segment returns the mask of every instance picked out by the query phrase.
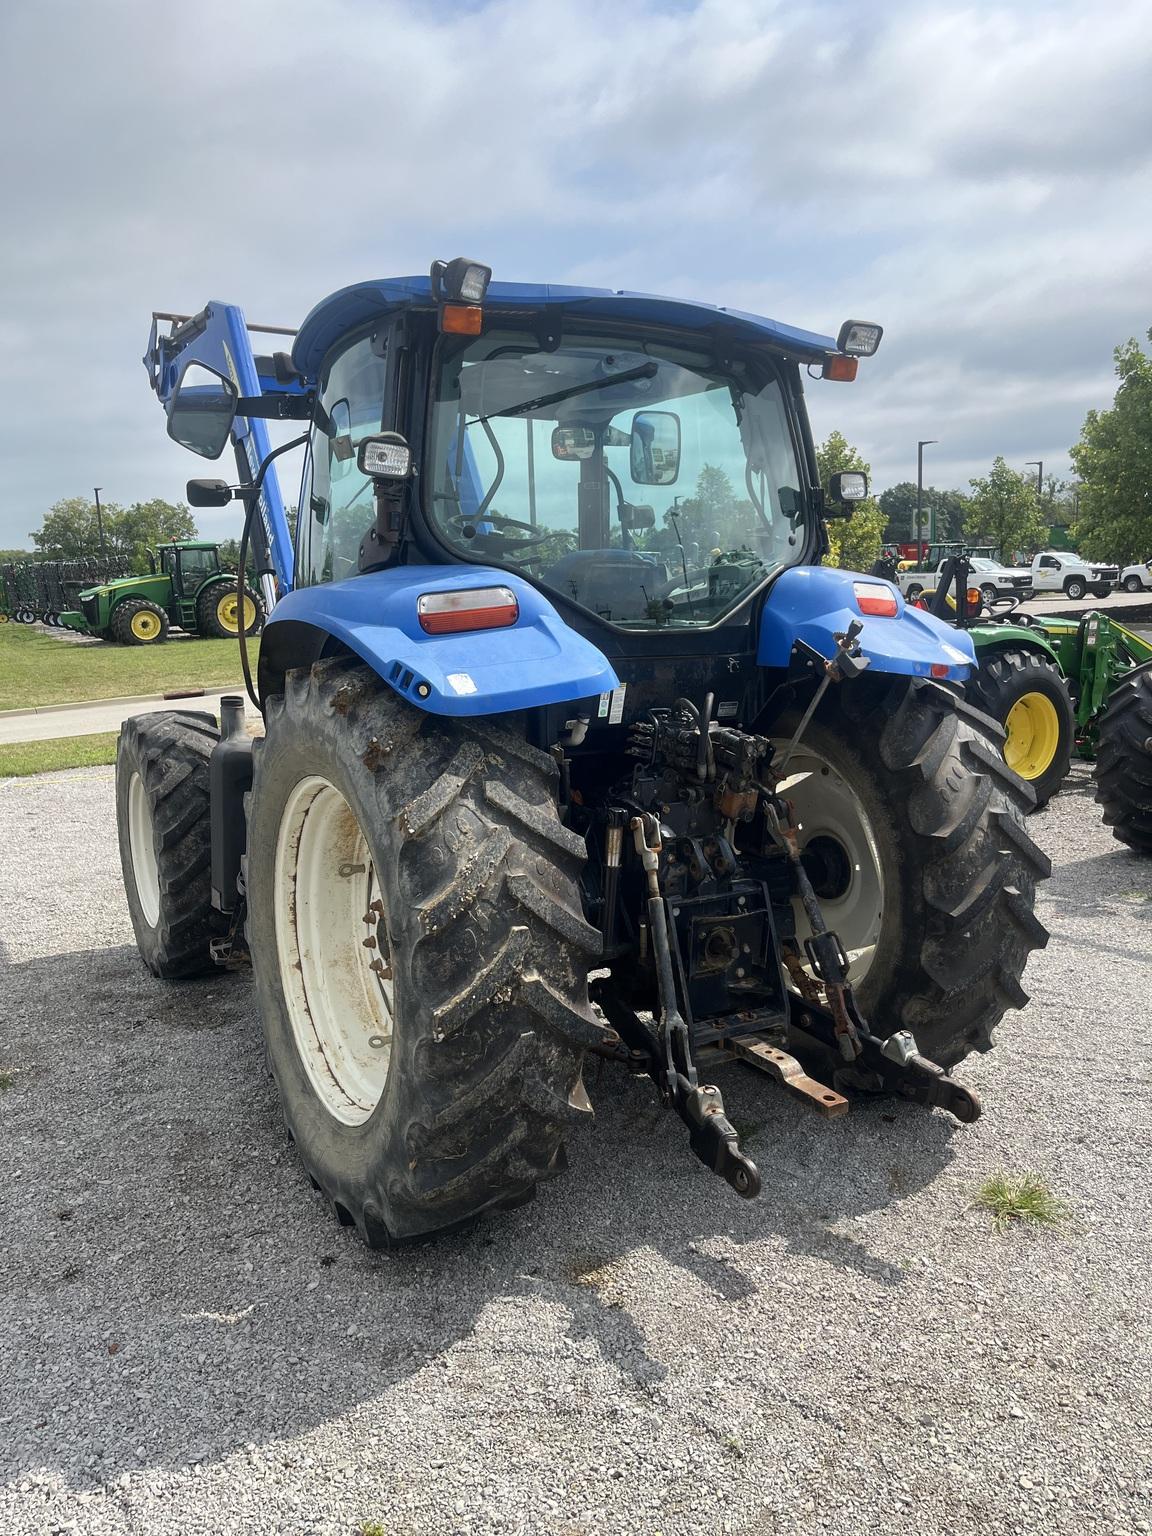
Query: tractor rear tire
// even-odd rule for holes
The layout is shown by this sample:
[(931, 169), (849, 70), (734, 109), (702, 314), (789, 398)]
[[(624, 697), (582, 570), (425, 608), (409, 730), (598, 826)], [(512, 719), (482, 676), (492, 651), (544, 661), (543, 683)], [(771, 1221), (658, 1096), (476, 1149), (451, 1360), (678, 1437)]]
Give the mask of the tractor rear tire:
[(214, 969), (209, 941), (223, 930), (223, 921), (211, 906), (209, 757), (220, 736), (213, 715), (189, 711), (166, 711), (128, 718), (121, 729), (116, 760), (116, 796), (119, 845), (127, 903), (140, 954), (152, 973), (163, 979), (180, 979)]
[(109, 623), (109, 635), (115, 642), (127, 645), (147, 645), (163, 643), (167, 639), (170, 627), (168, 615), (162, 608), (147, 599), (131, 598), (120, 602), (113, 611)]
[(1095, 765), (1096, 799), (1103, 809), (1103, 821), (1116, 839), (1141, 854), (1152, 854), (1152, 677), (1152, 663), (1146, 663), (1128, 672), (1112, 694), (1098, 724), (1098, 747)]
[(1060, 787), (1069, 771), (1075, 743), (1075, 709), (1065, 680), (1057, 667), (1037, 652), (1026, 648), (1009, 648), (978, 656), (978, 668), (966, 684), (965, 695), (971, 704), (993, 718), (1005, 730), (1004, 758), (1010, 768), (1032, 786), (1037, 809), (1047, 804)]
[(309, 1175), (344, 1224), (354, 1224), (370, 1248), (390, 1247), (469, 1226), (484, 1212), (530, 1200), (538, 1183), (565, 1170), (564, 1131), (591, 1110), (582, 1082), (583, 1056), (606, 1033), (587, 1002), (587, 972), (600, 953), (600, 936), (584, 920), (578, 884), (586, 847), (558, 818), (555, 761), (482, 718), (455, 720), (425, 714), (400, 698), (366, 666), (341, 657), (289, 673), (284, 694), (268, 699), (266, 738), (257, 744), (248, 820), (248, 935), (268, 1056), (291, 1138)]
[[(201, 636), (219, 638), (237, 638), (239, 631), (237, 594), (235, 580), (214, 582), (199, 593), (196, 603), (196, 615), (197, 631)], [(246, 635), (258, 634), (264, 622), (264, 608), (260, 595), (245, 585), (245, 600)]]
[[(912, 1031), (921, 1052), (946, 1069), (976, 1050), (989, 1050), (994, 1029), (1008, 1008), (1022, 1008), (1028, 1000), (1020, 981), (1030, 951), (1047, 943), (1048, 934), (1033, 911), (1037, 882), (1050, 874), (1050, 862), (1026, 834), (1023, 817), (1032, 794), (1005, 765), (993, 724), (946, 687), (920, 679), (878, 685), (867, 678), (832, 693), (805, 733), (796, 755), (813, 754), (807, 803), (801, 809), (801, 848), (836, 841), (836, 824), (852, 795), (868, 833), (838, 858), (826, 860), (826, 875), (852, 883), (868, 876), (861, 854), (868, 850), (878, 872), (877, 920), (863, 937), (873, 945), (862, 976), (855, 976), (857, 1000), (873, 1031), (885, 1037), (903, 1028)], [(820, 819), (828, 784), (839, 786), (840, 814)], [(799, 716), (772, 725), (773, 737), (789, 738)], [(861, 938), (841, 930), (840, 937), (851, 954)], [(825, 901), (825, 917), (837, 929), (836, 902)], [(788, 797), (804, 793), (803, 785), (781, 791)]]

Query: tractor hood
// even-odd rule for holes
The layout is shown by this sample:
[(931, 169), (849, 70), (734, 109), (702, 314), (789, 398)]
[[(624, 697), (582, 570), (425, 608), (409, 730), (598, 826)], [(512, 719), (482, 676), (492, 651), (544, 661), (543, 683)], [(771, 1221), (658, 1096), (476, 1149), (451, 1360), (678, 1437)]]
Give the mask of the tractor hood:
[[(958, 682), (965, 681), (976, 660), (970, 636), (920, 609), (908, 607), (896, 586), (875, 577), (831, 568), (802, 566), (786, 569), (771, 586), (763, 611), (758, 657), (761, 666), (788, 667), (794, 644), (799, 640), (827, 658), (835, 651), (834, 634), (845, 632), (853, 621), (861, 622), (860, 647), (875, 672), (932, 677)], [(869, 615), (860, 609), (855, 584), (883, 587), (894, 594), (897, 609), (894, 616)]]

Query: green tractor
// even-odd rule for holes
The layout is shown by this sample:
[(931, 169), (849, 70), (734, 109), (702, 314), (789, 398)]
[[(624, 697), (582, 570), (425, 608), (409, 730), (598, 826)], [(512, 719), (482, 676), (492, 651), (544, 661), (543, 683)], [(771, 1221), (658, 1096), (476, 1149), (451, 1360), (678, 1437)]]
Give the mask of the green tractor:
[[(69, 627), (126, 645), (149, 645), (166, 641), (172, 624), (200, 637), (235, 638), (240, 630), (241, 608), (236, 576), (221, 567), (217, 545), (196, 540), (167, 543), (150, 556), (152, 574), (119, 579), (79, 592), (80, 611), (61, 615), (61, 621)], [(256, 633), (262, 625), (264, 610), (260, 595), (246, 587), (243, 602), (244, 632)]]
[(1059, 789), (1074, 755), (1086, 760), (1096, 759), (1101, 725), (1110, 694), (1139, 666), (1152, 660), (1152, 645), (1107, 615), (1093, 611), (1080, 617), (1019, 614), (1014, 598), (988, 605), (968, 583), (967, 560), (955, 559), (952, 570), (942, 570), (939, 587), (921, 598), (922, 606), (966, 629), (975, 647), (979, 667), (964, 687), (967, 699), (1000, 723), (1007, 734), (1003, 750), (1007, 765), (1032, 786), (1038, 807), (1045, 805)]

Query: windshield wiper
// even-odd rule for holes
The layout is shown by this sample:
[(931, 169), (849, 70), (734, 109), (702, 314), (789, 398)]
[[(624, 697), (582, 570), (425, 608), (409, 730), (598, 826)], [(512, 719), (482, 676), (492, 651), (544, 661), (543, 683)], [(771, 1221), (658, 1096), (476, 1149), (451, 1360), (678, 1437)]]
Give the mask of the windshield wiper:
[(580, 395), (640, 379), (654, 377), (658, 371), (658, 363), (650, 362), (631, 370), (578, 384), (557, 392), (537, 397), (500, 411), (494, 411), (484, 416), (476, 418), (473, 424), (486, 422), (494, 417), (520, 415), (549, 406)]

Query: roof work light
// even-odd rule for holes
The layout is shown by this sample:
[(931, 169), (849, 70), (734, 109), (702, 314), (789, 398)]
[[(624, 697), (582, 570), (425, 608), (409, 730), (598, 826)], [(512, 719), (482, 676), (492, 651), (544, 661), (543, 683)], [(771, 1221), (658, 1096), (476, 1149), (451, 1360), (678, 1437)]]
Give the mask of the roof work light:
[(433, 299), (440, 303), (461, 303), (475, 305), (483, 303), (492, 275), (491, 268), (467, 258), (460, 257), (447, 262), (433, 261), (430, 273)]
[(858, 357), (871, 357), (877, 350), (883, 334), (883, 327), (875, 323), (848, 320), (841, 326), (837, 339), (837, 348), (839, 352)]

